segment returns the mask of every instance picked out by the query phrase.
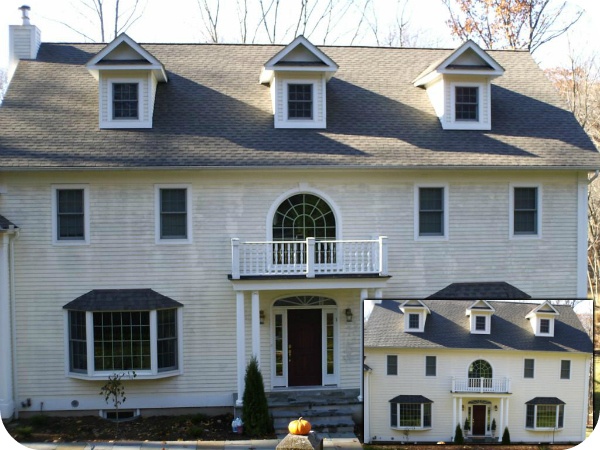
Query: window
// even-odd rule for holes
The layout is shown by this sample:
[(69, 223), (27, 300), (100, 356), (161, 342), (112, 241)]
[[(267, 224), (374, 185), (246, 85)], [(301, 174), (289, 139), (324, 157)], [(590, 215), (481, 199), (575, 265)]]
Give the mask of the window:
[(420, 395), (402, 395), (390, 400), (390, 426), (394, 428), (404, 429), (425, 428), (430, 428), (432, 425), (432, 401)]
[(444, 236), (444, 188), (432, 187), (421, 187), (419, 190), (419, 236)]
[(288, 119), (306, 119), (311, 120), (313, 117), (313, 97), (312, 93), (313, 89), (313, 84), (288, 84)]
[(113, 99), (112, 97), (113, 106), (112, 110), (114, 119), (122, 120), (123, 119), (138, 119), (139, 115), (138, 108), (138, 83), (112, 83), (113, 91)]
[(468, 376), (470, 379), (489, 378), (493, 378), (492, 373), (493, 375), (492, 367), (487, 361), (483, 360), (475, 360), (469, 367)]
[(419, 329), (420, 327), (420, 321), (419, 314), (414, 313), (410, 313), (409, 316), (409, 329)]
[(87, 186), (64, 185), (66, 186), (53, 186), (53, 242), (59, 244), (84, 244), (89, 242), (89, 210)]
[(478, 331), (485, 331), (486, 329), (486, 324), (487, 320), (486, 316), (476, 316), (475, 319), (475, 329)]
[[(177, 308), (162, 310), (136, 311), (68, 311), (69, 335), (69, 372), (90, 376), (130, 370), (142, 375), (149, 375), (177, 371), (179, 367), (179, 322)], [(92, 355), (87, 355), (88, 349), (92, 351)], [(156, 362), (152, 362), (154, 354)]]
[(563, 379), (570, 379), (570, 375), (571, 361), (569, 360), (561, 360), (561, 365), (560, 378)]
[(157, 186), (157, 243), (187, 243), (191, 242), (191, 213), (190, 209), (191, 193), (191, 189), (187, 186)]
[(550, 333), (550, 319), (540, 319), (540, 333), (546, 334)]
[(471, 86), (455, 86), (455, 120), (460, 121), (479, 121), (479, 88)]
[(387, 355), (387, 375), (398, 375), (398, 359), (397, 355)]
[[(562, 429), (564, 425), (564, 402), (554, 398), (538, 398), (527, 402), (526, 417), (526, 428), (536, 430)], [(548, 404), (553, 402), (561, 402), (558, 404)]]
[(534, 378), (534, 374), (535, 360), (533, 359), (525, 359), (524, 362), (524, 378)]
[(437, 366), (436, 356), (426, 356), (426, 371), (425, 375), (428, 376), (436, 376), (436, 364)]
[(514, 235), (539, 235), (539, 220), (540, 212), (538, 187), (514, 187), (513, 194), (513, 211), (512, 230)]

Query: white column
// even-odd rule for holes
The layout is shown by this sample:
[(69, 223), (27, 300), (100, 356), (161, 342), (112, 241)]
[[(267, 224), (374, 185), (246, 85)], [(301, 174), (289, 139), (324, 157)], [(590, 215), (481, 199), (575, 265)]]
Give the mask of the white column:
[(368, 289), (362, 289), (360, 295), (360, 317), (359, 319), (361, 324), (360, 327), (360, 361), (359, 365), (360, 373), (360, 390), (359, 394), (358, 401), (363, 401), (364, 397), (364, 333), (364, 302), (366, 298), (368, 298)]
[(245, 374), (246, 366), (245, 345), (246, 341), (245, 336), (245, 308), (244, 299), (245, 295), (243, 291), (236, 293), (236, 319), (237, 341), (237, 376), (238, 398), (235, 406), (242, 406), (243, 402), (242, 400), (245, 387)]
[(9, 275), (9, 236), (4, 233), (0, 233), (0, 414), (4, 420), (13, 417), (15, 405), (13, 395), (13, 373), (12, 344), (11, 331), (12, 333), (10, 298)]
[(497, 429), (497, 435), (500, 436), (503, 431), (504, 425), (504, 416), (505, 418), (504, 411), (504, 398), (500, 398), (500, 410), (499, 421)]
[[(505, 419), (503, 422), (505, 427), (509, 427), (509, 431), (510, 429), (508, 422), (510, 416), (509, 413), (509, 400), (508, 396), (505, 400)], [(504, 429), (503, 427), (499, 435), (501, 440)]]
[(588, 180), (586, 172), (581, 172), (578, 178), (577, 201), (577, 298), (587, 298), (587, 277), (588, 271), (587, 258), (588, 236)]
[(252, 293), (251, 325), (252, 345), (252, 354), (256, 359), (260, 367), (260, 315), (259, 292), (254, 290)]
[(364, 385), (365, 393), (364, 397), (363, 414), (363, 419), (364, 427), (363, 431), (364, 437), (364, 443), (371, 443), (370, 428), (370, 375), (368, 371), (363, 372), (365, 382)]
[(464, 424), (463, 419), (462, 411), (463, 405), (463, 401), (462, 397), (459, 397), (458, 400), (458, 410), (459, 418), (458, 423), (460, 426), (462, 428)]
[(453, 437), (453, 441), (455, 437), (455, 431), (457, 423), (457, 401), (456, 397), (453, 397), (452, 402), (453, 400), (453, 405), (452, 412), (453, 412), (452, 419), (452, 423), (451, 434)]

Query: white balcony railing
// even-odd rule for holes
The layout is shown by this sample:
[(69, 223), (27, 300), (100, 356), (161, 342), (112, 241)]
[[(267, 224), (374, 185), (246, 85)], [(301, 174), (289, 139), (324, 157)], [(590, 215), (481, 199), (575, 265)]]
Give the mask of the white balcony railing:
[(315, 275), (335, 274), (370, 274), (387, 275), (387, 238), (382, 236), (377, 239), (369, 240), (328, 240), (318, 241), (313, 238), (309, 238), (303, 241), (240, 242), (237, 238), (232, 239), (232, 279), (239, 279), (244, 276), (302, 275), (312, 279)]
[(471, 378), (459, 379), (452, 377), (452, 392), (464, 392), (487, 393), (510, 393), (510, 378)]

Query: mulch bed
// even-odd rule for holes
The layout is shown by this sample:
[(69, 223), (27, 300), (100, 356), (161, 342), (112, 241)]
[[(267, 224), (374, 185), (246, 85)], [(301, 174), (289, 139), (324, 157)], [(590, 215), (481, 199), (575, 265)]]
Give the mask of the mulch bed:
[[(218, 440), (234, 440), (249, 439), (248, 435), (232, 433), (232, 425), (233, 416), (229, 414), (217, 416), (208, 416), (200, 414), (194, 415), (140, 417), (130, 420), (117, 423), (95, 416), (59, 417), (42, 415), (13, 421), (4, 425), (12, 437), (19, 442), (79, 442), (102, 441), (171, 441)], [(275, 435), (267, 435), (258, 438), (273, 439)]]

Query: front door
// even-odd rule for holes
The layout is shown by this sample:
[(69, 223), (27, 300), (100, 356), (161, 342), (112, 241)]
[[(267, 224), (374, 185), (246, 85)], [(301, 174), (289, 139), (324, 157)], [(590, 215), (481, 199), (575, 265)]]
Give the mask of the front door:
[(322, 309), (289, 309), (287, 312), (288, 334), (288, 386), (311, 386), (322, 385)]
[(473, 405), (473, 413), (472, 434), (475, 436), (484, 436), (486, 433), (486, 405)]

